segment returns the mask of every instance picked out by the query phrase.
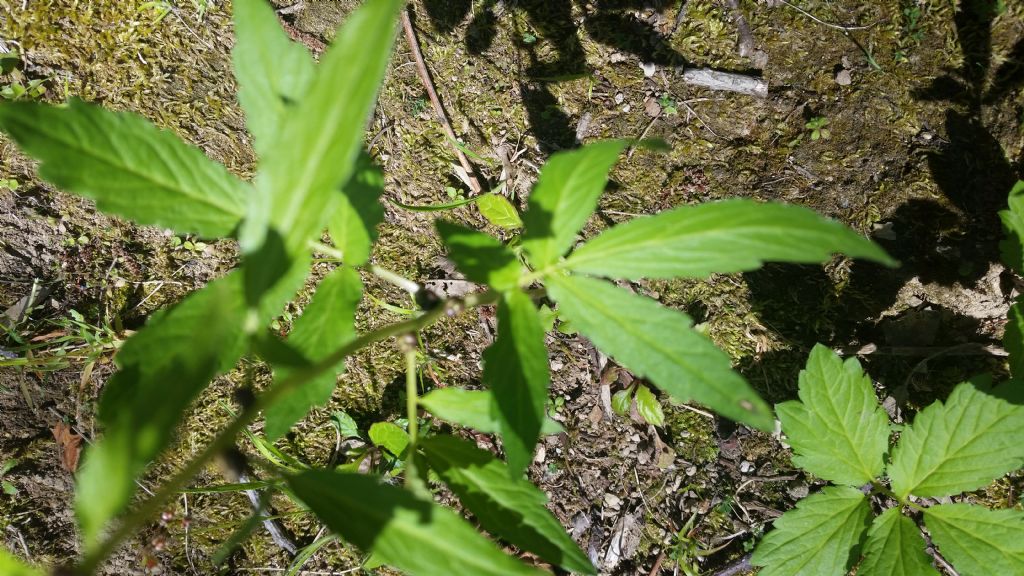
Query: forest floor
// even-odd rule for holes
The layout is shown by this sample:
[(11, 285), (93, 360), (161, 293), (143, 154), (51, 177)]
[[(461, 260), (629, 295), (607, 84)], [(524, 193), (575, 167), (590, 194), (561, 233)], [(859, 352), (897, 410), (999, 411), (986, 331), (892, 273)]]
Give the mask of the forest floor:
[[(415, 0), (410, 7), (424, 56), (456, 133), (478, 157), (476, 171), (488, 187), (505, 177), (513, 200), (522, 209), (538, 169), (551, 153), (603, 138), (659, 138), (670, 144), (668, 153), (638, 148), (622, 159), (585, 236), (630, 217), (686, 204), (740, 196), (803, 204), (872, 236), (903, 264), (894, 270), (838, 258), (824, 266), (771, 265), (758, 272), (691, 281), (638, 282), (632, 287), (691, 314), (769, 402), (794, 398), (798, 371), (816, 341), (860, 358), (894, 419), (905, 419), (977, 371), (1006, 372), (997, 348), (1015, 286), (998, 261), (999, 219), (1008, 190), (1024, 173), (1024, 3), (943, 0), (573, 1)], [(232, 241), (205, 242), (105, 217), (88, 201), (62, 193), (35, 177), (34, 165), (0, 136), (0, 311), (7, 310), (0, 353), (29, 363), (0, 369), (0, 462), (6, 489), (0, 495), (0, 540), (6, 548), (43, 565), (70, 561), (79, 552), (72, 513), (74, 437), (94, 438), (93, 412), (119, 342), (156, 310), (229, 270), (238, 260)], [(794, 468), (778, 439), (662, 399), (667, 421), (660, 428), (611, 412), (608, 398), (632, 379), (580, 337), (555, 332), (550, 337), (553, 412), (567, 432), (543, 440), (529, 475), (550, 497), (550, 508), (604, 574), (711, 574), (734, 567), (776, 517), (821, 483)], [(231, 2), (112, 0), (89, 2), (0, 0), (0, 57), (17, 49), (20, 62), (0, 74), (0, 89), (40, 79), (43, 100), (56, 103), (74, 96), (145, 116), (189, 141), (242, 177), (254, 172), (254, 157), (236, 99), (230, 62)], [(438, 204), (469, 193), (402, 37), (366, 139), (387, 177), (386, 212), (373, 262), (411, 278), (444, 286), (453, 272), (432, 229), (436, 214), (404, 210), (396, 204)], [(219, 548), (252, 512), (244, 493), (183, 493), (171, 519), (150, 528), (114, 559), (107, 574), (277, 574), (293, 559), (260, 529), (216, 568), (211, 563)], [(354, 357), (329, 406), (312, 411), (277, 448), (301, 461), (322, 465), (344, 457), (331, 416), (344, 410), (365, 430), (371, 423), (401, 418), (400, 353), (384, 343)], [(487, 311), (443, 322), (422, 334), (429, 379), (434, 385), (479, 386), (479, 356), (492, 337), (493, 320)], [(229, 416), (224, 407), (239, 373), (220, 378), (199, 399), (176, 444), (141, 483), (152, 488), (201, 447)], [(276, 1), (291, 35), (318, 55), (355, 2), (351, 0)], [(766, 98), (698, 88), (683, 82), (682, 68), (714, 68), (764, 79), (770, 87)], [(394, 321), (413, 304), (405, 293), (369, 277), (358, 324), (363, 329)], [(322, 534), (318, 521), (281, 497), (271, 503), (285, 529), (301, 547)], [(323, 574), (357, 567), (361, 559), (355, 550), (333, 541), (310, 558), (303, 569)], [(976, 496), (1005, 504), (1024, 489), (1024, 476), (999, 481)], [(506, 238), (470, 205), (444, 214)], [(226, 481), (213, 466), (193, 484), (198, 489)], [(278, 320), (283, 331), (304, 305), (304, 295)], [(827, 120), (828, 137), (813, 139), (809, 122)], [(740, 34), (740, 12), (750, 31)]]

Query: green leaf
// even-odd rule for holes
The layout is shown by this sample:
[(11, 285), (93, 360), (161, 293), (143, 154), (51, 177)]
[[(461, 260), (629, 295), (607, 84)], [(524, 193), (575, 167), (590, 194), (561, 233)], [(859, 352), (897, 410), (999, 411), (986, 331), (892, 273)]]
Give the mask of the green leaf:
[(8, 552), (2, 547), (0, 547), (0, 574), (7, 576), (43, 576), (43, 573), (22, 563), (18, 558)]
[(86, 452), (76, 491), (76, 510), (86, 548), (94, 547), (107, 522), (124, 509), (135, 489), (134, 481), (147, 465), (169, 442), (173, 432), (190, 403), (217, 373), (230, 369), (245, 350), (242, 328), (245, 319), (240, 272), (236, 271), (191, 294), (178, 305), (153, 317), (148, 324), (125, 343), (114, 358), (120, 370), (108, 381), (99, 405), (99, 419), (104, 427), (104, 436)]
[(637, 388), (636, 396), (637, 408), (640, 415), (650, 424), (661, 427), (664, 423), (664, 414), (660, 403), (648, 387), (642, 385)]
[(436, 436), (422, 441), (421, 446), (431, 467), (454, 492), (485, 529), (518, 547), (536, 554), (542, 559), (572, 572), (587, 574), (597, 574), (586, 556), (570, 538), (563, 527), (545, 507), (547, 496), (527, 480), (520, 478), (510, 478), (508, 468), (489, 453), (465, 441), (449, 436)]
[(539, 315), (530, 297), (520, 291), (505, 292), (498, 307), (498, 334), (496, 340), (484, 353), (483, 379), (493, 393), (503, 444), (509, 464), (509, 472), (515, 477), (521, 475), (530, 464), (545, 416), (545, 407), (550, 380), (548, 358), (543, 329)]
[(836, 252), (861, 257), (891, 265), (896, 264), (879, 246), (839, 223), (822, 217), (807, 208), (776, 203), (763, 203), (742, 199), (690, 206), (682, 206), (657, 215), (640, 217), (607, 230), (575, 251), (567, 260), (565, 267), (573, 271), (619, 279), (692, 277), (702, 278), (714, 273), (731, 273), (756, 269), (766, 261), (813, 263), (826, 261)]
[(245, 213), (245, 204), (251, 195), (250, 187), (231, 175), (223, 166), (212, 161), (198, 149), (184, 143), (172, 132), (159, 129), (141, 116), (124, 112), (112, 112), (73, 98), (65, 108), (33, 103), (0, 103), (0, 128), (11, 136), (25, 152), (42, 162), (39, 176), (64, 190), (95, 200), (100, 210), (130, 219), (140, 224), (170, 228), (180, 234), (195, 233), (205, 237), (218, 237), (230, 235)]
[(926, 544), (916, 524), (909, 518), (901, 514), (899, 508), (890, 508), (874, 520), (869, 530), (864, 548), (864, 559), (857, 571), (858, 576), (939, 576), (938, 571), (931, 565), (931, 559), (925, 551)]
[(278, 135), (284, 118), (303, 97), (315, 71), (313, 58), (303, 45), (291, 41), (279, 23), (272, 6), (265, 0), (236, 0), (233, 4), (235, 27), (235, 45), (231, 52), (238, 86), (238, 99), (246, 114), (246, 124), (254, 139), (253, 147), (262, 159), (277, 151), (281, 144)]
[(384, 448), (397, 457), (401, 457), (410, 443), (410, 439), (407, 432), (395, 424), (390, 422), (378, 422), (371, 425), (368, 431), (368, 435), (371, 441), (377, 446)]
[(450, 257), (469, 280), (489, 285), (497, 290), (504, 291), (515, 289), (523, 272), (523, 268), (515, 254), (497, 240), (486, 234), (452, 223), (439, 220), (436, 224), (437, 230), (448, 249)]
[(612, 395), (611, 402), (612, 408), (614, 412), (621, 416), (627, 416), (632, 402), (632, 388), (627, 388), (627, 389), (619, 391)]
[(818, 493), (801, 500), (796, 507), (775, 520), (774, 527), (759, 543), (751, 559), (751, 564), (764, 567), (758, 576), (844, 576), (859, 555), (860, 544), (870, 523), (871, 509), (866, 497), (858, 490), (848, 487), (828, 486)]
[(377, 227), (384, 219), (384, 208), (380, 201), (384, 188), (384, 174), (367, 153), (363, 152), (359, 157), (356, 172), (342, 189), (341, 198), (328, 224), (331, 237), (335, 245), (342, 253), (346, 264), (350, 266), (361, 266), (369, 260), (371, 249), (378, 236)]
[(371, 552), (380, 560), (412, 575), (464, 574), (478, 576), (539, 575), (544, 574), (506, 555), (455, 513), (428, 500), (421, 499), (404, 489), (380, 483), (371, 476), (323, 471), (310, 471), (288, 479), (295, 494), (335, 532), (365, 552)]
[(961, 576), (979, 576), (1024, 574), (1024, 512), (1012, 509), (990, 510), (980, 506), (959, 503), (938, 505), (927, 508), (924, 513), (925, 523), (942, 556), (952, 564)]
[(692, 320), (682, 312), (662, 306), (649, 298), (633, 294), (609, 283), (591, 278), (571, 276), (552, 276), (547, 280), (549, 296), (558, 302), (560, 315), (603, 351), (640, 378), (645, 378), (681, 402), (696, 400), (728, 417), (764, 430), (772, 430), (774, 423), (770, 409), (743, 378), (731, 369), (729, 357), (706, 338), (692, 329)]
[[(355, 337), (355, 312), (362, 295), (362, 285), (358, 272), (348, 267), (339, 267), (332, 271), (320, 282), (312, 299), (295, 322), (286, 343), (312, 362), (318, 362), (328, 356), (341, 345)], [(265, 411), (265, 435), (272, 441), (284, 435), (293, 425), (304, 417), (312, 407), (327, 404), (337, 384), (337, 378), (344, 370), (344, 360), (331, 371), (323, 374), (288, 392)], [(285, 367), (275, 367), (275, 380), (280, 381), (291, 377), (296, 371)]]
[(332, 420), (342, 438), (356, 438), (361, 437), (357, 423), (350, 415), (343, 411), (335, 411), (332, 415)]
[(279, 141), (286, 143), (265, 159), (256, 178), (257, 195), (254, 199), (242, 239), (245, 251), (253, 251), (261, 245), (268, 225), (281, 233), (289, 252), (306, 249), (306, 242), (319, 236), (339, 198), (337, 191), (354, 173), (367, 121), (370, 116), (391, 55), (398, 11), (404, 3), (399, 0), (375, 0), (365, 3), (347, 18), (330, 47), (321, 58), (318, 70), (303, 98), (288, 115), (278, 134)]
[(477, 206), (481, 214), (485, 218), (492, 224), (501, 228), (508, 229), (518, 229), (523, 227), (523, 222), (516, 209), (507, 198), (500, 194), (494, 193), (482, 194), (477, 201)]
[(998, 212), (1007, 237), (1000, 242), (1000, 249), (1003, 262), (1017, 273), (1024, 273), (1024, 181), (1018, 181), (1009, 194), (1008, 199), (1009, 209)]
[[(500, 423), (496, 415), (497, 409), (492, 391), (486, 390), (470, 390), (454, 387), (434, 389), (419, 398), (419, 403), (436, 417), (444, 420), (488, 434), (500, 434)], [(541, 426), (541, 435), (557, 434), (564, 431), (559, 424), (547, 416)]]
[(402, 209), (417, 212), (434, 212), (451, 210), (465, 205), (477, 202), (485, 195), (481, 195), (448, 203), (429, 205), (408, 205), (389, 198), (388, 201)]
[(1009, 309), (1003, 340), (1004, 346), (1009, 355), (1009, 366), (1011, 375), (1016, 379), (1024, 378), (1024, 297), (1019, 297)]
[(870, 378), (865, 374), (856, 358), (844, 361), (827, 347), (817, 344), (811, 352), (805, 369), (801, 371), (799, 378), (799, 395), (802, 402), (791, 401), (777, 405), (776, 410), (789, 443), (794, 450), (793, 463), (819, 477), (838, 484), (859, 486), (869, 482), (882, 474), (890, 433), (888, 417), (877, 401)]
[(522, 244), (535, 268), (541, 269), (553, 264), (572, 247), (577, 235), (597, 206), (598, 200), (607, 183), (609, 172), (628, 143), (621, 139), (594, 143), (577, 150), (556, 153), (550, 158), (541, 171), (536, 184), (530, 195), (528, 209), (523, 217), (525, 228)]
[(955, 388), (945, 403), (936, 402), (918, 413), (912, 425), (904, 430), (892, 456), (888, 471), (893, 491), (902, 499), (911, 494), (924, 497), (940, 497), (981, 488), (1006, 473), (1024, 465), (1024, 409), (980, 390), (971, 383), (962, 383)]

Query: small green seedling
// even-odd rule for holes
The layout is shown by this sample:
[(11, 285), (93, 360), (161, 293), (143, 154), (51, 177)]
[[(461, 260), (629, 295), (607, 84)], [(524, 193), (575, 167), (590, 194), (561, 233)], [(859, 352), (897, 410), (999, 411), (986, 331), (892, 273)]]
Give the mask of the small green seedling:
[(11, 191), (17, 191), (20, 185), (19, 181), (10, 177), (9, 179), (0, 179), (0, 191), (5, 189)]
[(856, 564), (858, 576), (901, 574), (912, 576), (938, 576), (921, 530), (926, 527), (939, 553), (962, 575), (1024, 574), (1024, 512), (1014, 509), (993, 510), (969, 503), (961, 494), (981, 488), (1024, 464), (1024, 407), (1005, 398), (1022, 395), (1017, 381), (993, 387), (983, 380), (959, 384), (944, 402), (936, 402), (918, 413), (912, 424), (904, 425), (894, 446), (889, 443), (894, 428), (877, 399), (871, 382), (854, 357), (844, 361), (824, 345), (815, 346), (799, 379), (799, 399), (775, 406), (788, 442), (793, 448), (793, 463), (831, 484), (781, 516), (757, 547), (750, 562), (763, 567), (760, 576), (844, 575)]
[(8, 100), (39, 99), (46, 91), (46, 87), (43, 79), (34, 79), (25, 84), (15, 81), (1, 88), (0, 89), (0, 96)]
[(621, 416), (628, 417), (632, 407), (635, 403), (637, 412), (647, 423), (657, 426), (664, 426), (664, 413), (660, 402), (650, 389), (645, 385), (635, 382), (628, 387), (614, 394), (611, 401), (613, 410)]
[(677, 102), (666, 93), (659, 98), (658, 102), (661, 107), (662, 114), (669, 116), (677, 115), (678, 111)]
[(817, 116), (812, 118), (805, 124), (805, 128), (810, 131), (810, 138), (812, 141), (816, 141), (820, 139), (829, 139), (831, 136), (831, 132), (829, 128), (827, 128), (830, 122), (826, 117)]
[(8, 473), (18, 465), (18, 459), (9, 459), (0, 464), (0, 489), (9, 496), (16, 496), (19, 492), (18, 488), (11, 482), (4, 478)]

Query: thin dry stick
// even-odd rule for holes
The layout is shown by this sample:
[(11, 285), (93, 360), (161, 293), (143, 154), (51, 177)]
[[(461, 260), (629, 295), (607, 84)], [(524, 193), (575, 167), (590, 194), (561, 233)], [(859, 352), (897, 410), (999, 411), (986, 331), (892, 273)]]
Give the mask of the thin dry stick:
[(455, 151), (461, 165), (468, 176), (474, 194), (481, 194), (483, 190), (472, 165), (464, 153), (453, 143), (458, 141), (446, 112), (436, 92), (431, 76), (424, 59), (410, 18), (407, 10), (403, 10), (401, 14), (402, 25), (416, 64), (419, 75), (431, 101), (437, 116), (447, 136), (452, 140)]

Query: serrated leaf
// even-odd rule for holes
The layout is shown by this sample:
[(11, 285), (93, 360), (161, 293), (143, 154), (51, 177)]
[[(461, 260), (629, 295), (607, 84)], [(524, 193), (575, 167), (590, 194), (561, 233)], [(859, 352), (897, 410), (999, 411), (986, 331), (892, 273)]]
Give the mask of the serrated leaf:
[[(286, 343), (310, 362), (317, 362), (325, 358), (341, 345), (355, 337), (354, 319), (357, 306), (362, 297), (362, 285), (358, 272), (348, 267), (339, 267), (327, 275), (319, 284), (310, 302), (295, 321)], [(314, 406), (323, 405), (329, 401), (339, 376), (344, 370), (345, 365), (343, 360), (331, 371), (323, 374), (288, 392), (265, 411), (265, 434), (271, 442), (282, 436)], [(277, 382), (288, 378), (296, 371), (287, 367), (275, 367), (274, 376)]]
[(43, 572), (34, 569), (23, 563), (16, 557), (8, 552), (2, 547), (0, 547), (0, 574), (7, 576), (43, 576)]
[(774, 521), (774, 528), (759, 543), (751, 559), (751, 564), (764, 567), (758, 576), (844, 576), (859, 555), (861, 542), (870, 522), (871, 510), (866, 497), (858, 490), (848, 487), (828, 486), (818, 493), (801, 500), (796, 507)]
[(384, 208), (380, 201), (384, 188), (384, 174), (365, 151), (359, 156), (355, 173), (343, 188), (338, 205), (328, 223), (330, 234), (336, 248), (342, 252), (345, 263), (350, 266), (361, 266), (369, 260), (371, 250), (378, 237), (377, 226), (384, 220)]
[(1009, 355), (1008, 361), (1011, 375), (1018, 379), (1024, 378), (1024, 297), (1019, 297), (1009, 309), (1003, 340), (1003, 344)]
[(1000, 211), (999, 214), (1006, 236), (1000, 243), (1000, 249), (1003, 263), (1018, 273), (1024, 273), (1024, 181), (1018, 181), (1009, 194), (1008, 199), (1009, 210)]
[(407, 432), (395, 424), (390, 422), (378, 422), (371, 425), (368, 431), (368, 435), (370, 439), (375, 445), (386, 449), (393, 455), (397, 457), (401, 457), (410, 443), (410, 439)]
[(527, 480), (519, 478), (510, 478), (508, 468), (489, 453), (465, 441), (449, 436), (436, 436), (422, 441), (421, 446), (430, 465), (459, 498), (485, 529), (518, 547), (536, 554), (542, 559), (570, 571), (585, 574), (597, 574), (588, 558), (571, 539), (564, 528), (544, 506), (547, 501), (546, 495)]
[(864, 558), (857, 571), (858, 576), (939, 576), (938, 571), (931, 565), (931, 559), (925, 551), (926, 543), (914, 521), (900, 513), (899, 508), (890, 508), (874, 519), (868, 533), (864, 548)]
[(250, 187), (233, 176), (221, 165), (207, 158), (199, 149), (186, 144), (172, 132), (159, 129), (143, 117), (128, 112), (113, 112), (73, 98), (65, 108), (29, 102), (0, 103), (0, 129), (10, 135), (26, 153), (41, 161), (39, 176), (62, 189), (94, 200), (100, 210), (130, 219), (140, 224), (170, 228), (179, 234), (194, 233), (210, 238), (230, 235), (245, 213), (245, 203), (252, 192)]
[[(493, 394), (488, 390), (470, 390), (454, 387), (434, 389), (419, 398), (419, 403), (437, 418), (488, 434), (500, 434), (500, 423), (496, 415), (497, 411)], [(541, 435), (557, 434), (564, 431), (560, 425), (547, 416), (541, 426)]]
[(104, 427), (104, 435), (85, 454), (84, 463), (79, 472), (76, 494), (76, 510), (86, 548), (93, 547), (107, 522), (124, 509), (135, 489), (134, 480), (151, 460), (167, 445), (186, 408), (217, 373), (229, 370), (244, 351), (242, 328), (245, 319), (240, 272), (236, 271), (191, 294), (177, 306), (152, 318), (148, 324), (125, 343), (114, 359), (120, 370), (107, 382), (99, 407), (99, 419)]
[(518, 229), (523, 227), (523, 222), (516, 209), (507, 198), (500, 194), (494, 193), (482, 194), (477, 201), (477, 206), (482, 216), (492, 224), (501, 228), (513, 230)]
[(370, 552), (381, 561), (413, 575), (470, 574), (477, 576), (539, 575), (544, 574), (504, 554), (455, 513), (428, 500), (422, 500), (407, 490), (384, 484), (371, 476), (323, 471), (311, 471), (289, 478), (289, 484), (296, 495), (336, 533), (365, 552)]
[(280, 232), (289, 251), (305, 250), (307, 241), (319, 237), (339, 197), (336, 191), (355, 174), (356, 160), (362, 145), (363, 134), (391, 55), (399, 8), (404, 4), (399, 0), (375, 0), (364, 4), (348, 16), (331, 45), (321, 58), (317, 71), (302, 99), (289, 114), (278, 133), (279, 141), (290, 145), (279, 147), (263, 161), (256, 179), (257, 194), (252, 201), (241, 240), (244, 249), (250, 253), (263, 243), (268, 226)]
[(650, 424), (661, 427), (664, 423), (664, 414), (660, 403), (648, 387), (642, 385), (637, 388), (636, 395), (637, 411), (644, 420)]
[(547, 280), (549, 296), (558, 302), (560, 315), (603, 351), (638, 377), (646, 379), (681, 402), (696, 400), (728, 417), (764, 430), (771, 430), (774, 424), (770, 409), (743, 378), (731, 369), (729, 357), (706, 338), (692, 329), (692, 320), (682, 312), (662, 306), (654, 300), (633, 294), (606, 282), (586, 277), (566, 276), (552, 276)]
[(313, 58), (302, 44), (291, 41), (279, 22), (272, 6), (265, 0), (235, 0), (233, 6), (235, 29), (235, 44), (232, 50), (232, 59), (238, 86), (238, 99), (246, 115), (246, 125), (254, 140), (253, 147), (261, 158), (277, 151), (280, 143), (277, 137), (283, 120), (296, 103), (301, 100), (314, 74), (315, 68)]
[(980, 506), (959, 503), (933, 506), (926, 509), (924, 515), (926, 525), (939, 551), (946, 560), (951, 562), (961, 576), (979, 576), (1024, 574), (1024, 512), (1012, 509), (990, 510)]
[(888, 470), (892, 488), (899, 498), (905, 498), (911, 494), (924, 497), (940, 497), (981, 488), (1006, 473), (1024, 465), (1024, 408), (984, 392), (968, 382), (957, 385), (945, 403), (936, 402), (918, 413), (911, 426), (905, 428), (895, 449)]
[(553, 154), (540, 172), (537, 182), (530, 195), (528, 208), (523, 217), (525, 227), (522, 244), (535, 268), (542, 269), (554, 263), (572, 247), (577, 235), (597, 206), (598, 200), (607, 183), (609, 172), (628, 143), (620, 139), (594, 143), (577, 150)]
[(449, 251), (449, 255), (459, 269), (471, 281), (486, 284), (500, 291), (505, 291), (515, 289), (523, 272), (523, 268), (515, 254), (495, 238), (483, 233), (452, 223), (440, 220), (435, 223), (438, 232)]
[(566, 261), (565, 268), (573, 271), (619, 279), (694, 277), (702, 278), (714, 273), (730, 273), (757, 269), (766, 261), (813, 263), (828, 261), (835, 252), (892, 265), (896, 263), (879, 246), (839, 223), (822, 217), (807, 208), (777, 203), (759, 203), (745, 198), (676, 208), (657, 215), (640, 217), (607, 230), (575, 251)]
[(484, 353), (483, 379), (493, 394), (503, 445), (509, 464), (509, 472), (516, 478), (530, 465), (545, 416), (545, 407), (550, 380), (548, 358), (544, 334), (539, 314), (529, 296), (519, 290), (504, 293), (498, 307), (498, 334), (494, 342)]
[(855, 357), (843, 361), (830, 349), (819, 344), (811, 351), (806, 367), (799, 375), (799, 395), (802, 402), (786, 402), (775, 407), (783, 429), (794, 452), (793, 462), (818, 477), (839, 484), (859, 486), (869, 482), (882, 474), (890, 433), (888, 417), (877, 400), (870, 378), (865, 374)]

